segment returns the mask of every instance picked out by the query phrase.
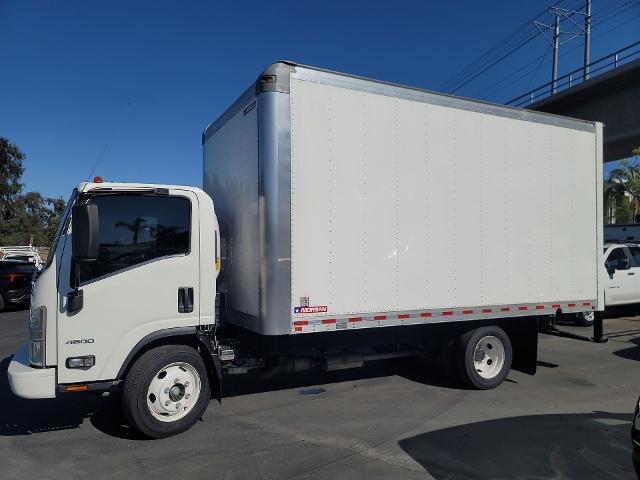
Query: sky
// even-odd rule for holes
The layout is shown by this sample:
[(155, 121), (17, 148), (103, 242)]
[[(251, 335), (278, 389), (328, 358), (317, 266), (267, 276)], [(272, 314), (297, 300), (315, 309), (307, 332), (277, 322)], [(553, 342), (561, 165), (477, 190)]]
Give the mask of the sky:
[[(451, 78), (515, 30), (530, 36), (536, 29), (527, 21), (549, 7), (548, 1), (374, 1), (206, 1), (62, 1), (0, 0), (0, 136), (6, 137), (26, 154), (24, 181), (26, 191), (39, 191), (46, 196), (67, 198), (73, 187), (93, 174), (114, 181), (202, 185), (201, 133), (205, 127), (219, 116), (270, 63), (282, 59), (442, 92)], [(550, 80), (550, 46), (540, 35), (521, 50), (457, 91), (458, 95), (504, 102)], [(640, 39), (640, 0), (593, 0), (592, 59), (596, 59)], [(579, 36), (560, 47), (560, 75), (581, 66), (582, 40)], [(579, 0), (562, 0), (567, 7)]]

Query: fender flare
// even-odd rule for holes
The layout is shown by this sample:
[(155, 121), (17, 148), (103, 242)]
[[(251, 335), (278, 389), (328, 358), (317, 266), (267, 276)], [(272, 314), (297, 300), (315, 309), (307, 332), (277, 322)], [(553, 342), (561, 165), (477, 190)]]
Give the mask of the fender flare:
[(143, 349), (149, 344), (162, 339), (185, 337), (189, 339), (194, 343), (202, 347), (208, 354), (204, 361), (208, 364), (208, 359), (213, 367), (213, 372), (218, 381), (215, 387), (216, 397), (221, 404), (222, 388), (222, 366), (217, 354), (213, 349), (208, 340), (203, 334), (199, 332), (196, 326), (188, 327), (177, 327), (155, 331), (140, 339), (128, 354), (118, 372), (117, 379), (122, 379), (132, 362)]

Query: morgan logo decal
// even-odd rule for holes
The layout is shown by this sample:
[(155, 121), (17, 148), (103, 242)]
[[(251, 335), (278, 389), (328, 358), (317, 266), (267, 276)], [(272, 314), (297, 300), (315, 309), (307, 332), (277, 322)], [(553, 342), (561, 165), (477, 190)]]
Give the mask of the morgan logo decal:
[(294, 313), (310, 314), (313, 313), (327, 313), (329, 307), (325, 306), (303, 306), (301, 307), (294, 307)]

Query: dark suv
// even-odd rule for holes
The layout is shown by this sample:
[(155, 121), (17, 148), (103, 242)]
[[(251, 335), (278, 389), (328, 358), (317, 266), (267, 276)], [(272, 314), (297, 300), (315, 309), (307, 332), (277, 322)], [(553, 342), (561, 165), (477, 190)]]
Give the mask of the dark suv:
[(33, 263), (27, 261), (11, 260), (0, 260), (0, 312), (8, 305), (27, 304), (30, 299), (31, 283), (31, 279), (36, 269)]

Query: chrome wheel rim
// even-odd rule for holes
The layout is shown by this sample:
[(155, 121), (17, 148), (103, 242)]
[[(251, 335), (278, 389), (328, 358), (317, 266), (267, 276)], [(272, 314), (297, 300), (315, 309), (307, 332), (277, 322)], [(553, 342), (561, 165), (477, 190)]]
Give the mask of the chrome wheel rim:
[(188, 414), (197, 402), (201, 391), (201, 381), (197, 370), (190, 364), (183, 362), (174, 362), (160, 369), (154, 376), (148, 387), (147, 396), (147, 403), (150, 413), (158, 420), (164, 422), (173, 422), (179, 420)]
[(478, 341), (474, 350), (474, 367), (479, 376), (488, 380), (495, 378), (500, 374), (505, 363), (505, 349), (501, 340), (495, 336), (485, 336)]

